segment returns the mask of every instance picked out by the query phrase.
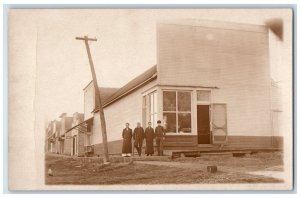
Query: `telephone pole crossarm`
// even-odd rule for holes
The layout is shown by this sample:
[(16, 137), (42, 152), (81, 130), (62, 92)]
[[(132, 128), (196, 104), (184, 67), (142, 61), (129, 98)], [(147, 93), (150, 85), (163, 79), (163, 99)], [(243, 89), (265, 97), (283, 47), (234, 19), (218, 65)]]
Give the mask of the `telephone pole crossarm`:
[(97, 38), (89, 38), (86, 36), (84, 37), (77, 37), (74, 39), (79, 40), (84, 40), (93, 41), (97, 41)]

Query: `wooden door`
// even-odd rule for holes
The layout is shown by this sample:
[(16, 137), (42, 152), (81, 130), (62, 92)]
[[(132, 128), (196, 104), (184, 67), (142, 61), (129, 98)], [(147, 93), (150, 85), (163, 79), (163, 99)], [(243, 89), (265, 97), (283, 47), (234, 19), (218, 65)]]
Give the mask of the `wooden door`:
[(213, 144), (226, 144), (228, 140), (227, 131), (227, 111), (226, 104), (216, 104), (216, 103), (212, 105), (212, 134)]

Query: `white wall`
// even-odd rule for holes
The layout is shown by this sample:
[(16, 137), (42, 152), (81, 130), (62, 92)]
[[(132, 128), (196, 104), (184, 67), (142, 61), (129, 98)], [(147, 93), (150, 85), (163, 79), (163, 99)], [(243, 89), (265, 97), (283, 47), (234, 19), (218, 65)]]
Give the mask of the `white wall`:
[(163, 85), (177, 85), (206, 86), (217, 87), (220, 89), (213, 89), (213, 102), (227, 104), (228, 135), (259, 136), (266, 136), (271, 134), (270, 92), (270, 73), (268, 43), (268, 32), (264, 27), (256, 26), (249, 26), (249, 28), (244, 30), (237, 30), (241, 27), (233, 28), (222, 28), (224, 29), (197, 26), (159, 24), (158, 27), (158, 82)]
[(84, 90), (84, 120), (88, 120), (87, 119), (92, 117), (93, 115), (93, 113), (90, 113), (93, 111), (95, 107), (95, 92), (94, 88), (93, 83), (90, 83)]
[[(112, 104), (104, 108), (104, 111), (106, 123), (107, 137), (108, 141), (113, 141), (122, 139), (122, 131), (125, 127), (125, 123), (128, 122), (130, 123), (130, 128), (135, 129), (137, 121), (142, 123), (142, 92), (156, 85), (156, 80), (155, 80), (138, 89), (123, 98)], [(93, 132), (91, 144), (98, 144), (102, 142), (101, 126), (100, 124), (99, 111), (93, 115), (94, 117), (92, 131)]]

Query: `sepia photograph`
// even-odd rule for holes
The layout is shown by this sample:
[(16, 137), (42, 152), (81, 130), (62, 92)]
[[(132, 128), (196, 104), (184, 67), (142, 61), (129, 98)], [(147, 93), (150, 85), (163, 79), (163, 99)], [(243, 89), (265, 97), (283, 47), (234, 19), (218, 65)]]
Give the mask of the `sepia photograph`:
[(8, 9), (8, 16), (8, 131), (9, 147), (8, 152), (9, 190), (209, 190), (293, 190), (293, 184), (293, 36), (293, 8), (265, 8), (206, 8), (162, 9), (146, 8), (44, 9)]

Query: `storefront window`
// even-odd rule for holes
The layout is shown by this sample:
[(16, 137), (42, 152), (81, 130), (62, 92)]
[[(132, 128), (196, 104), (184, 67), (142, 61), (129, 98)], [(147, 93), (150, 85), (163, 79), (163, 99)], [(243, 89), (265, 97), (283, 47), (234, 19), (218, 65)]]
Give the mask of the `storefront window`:
[(176, 111), (176, 92), (174, 91), (164, 91), (163, 94), (163, 111)]
[(179, 113), (178, 116), (178, 128), (179, 132), (187, 133), (191, 132), (191, 113)]
[(165, 128), (167, 132), (171, 132), (176, 133), (176, 113), (163, 113), (163, 116), (165, 124)]
[(191, 93), (189, 92), (178, 92), (177, 97), (178, 95), (178, 111), (190, 111), (191, 109)]
[(163, 91), (163, 112), (164, 124), (166, 128), (166, 131), (170, 133), (190, 133), (191, 131), (191, 92), (185, 91)]
[(152, 123), (152, 127), (154, 127), (156, 123), (157, 119), (157, 92), (155, 91), (153, 92), (148, 94), (143, 97), (143, 117), (143, 126), (146, 127), (148, 122), (150, 122)]

